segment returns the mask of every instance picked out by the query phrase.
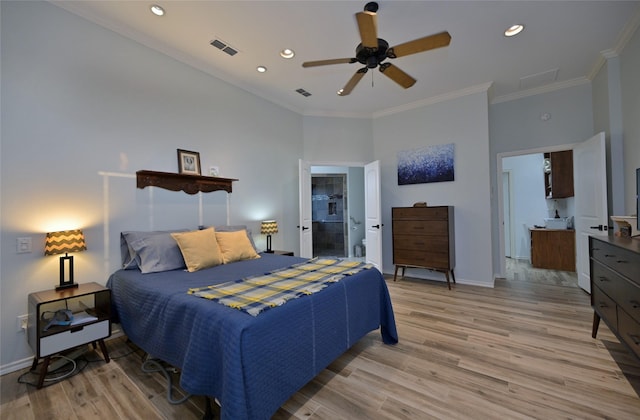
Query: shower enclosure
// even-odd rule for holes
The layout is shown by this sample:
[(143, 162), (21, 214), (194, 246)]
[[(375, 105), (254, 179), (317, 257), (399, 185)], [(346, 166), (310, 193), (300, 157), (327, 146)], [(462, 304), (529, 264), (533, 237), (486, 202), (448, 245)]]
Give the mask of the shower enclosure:
[(327, 256), (344, 257), (348, 256), (347, 215), (347, 186), (345, 174), (312, 174), (312, 212), (313, 234), (313, 256)]

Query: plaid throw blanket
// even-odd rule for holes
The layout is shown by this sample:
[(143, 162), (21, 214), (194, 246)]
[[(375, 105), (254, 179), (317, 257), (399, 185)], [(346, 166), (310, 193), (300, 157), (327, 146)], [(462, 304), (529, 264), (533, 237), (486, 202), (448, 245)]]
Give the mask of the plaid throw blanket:
[(251, 315), (256, 316), (267, 309), (282, 305), (288, 301), (303, 296), (315, 293), (326, 287), (330, 283), (338, 282), (343, 278), (374, 266), (356, 261), (346, 261), (338, 259), (316, 258), (309, 261), (267, 273), (262, 275), (205, 287), (189, 289), (188, 294), (212, 300), (227, 306), (241, 310)]

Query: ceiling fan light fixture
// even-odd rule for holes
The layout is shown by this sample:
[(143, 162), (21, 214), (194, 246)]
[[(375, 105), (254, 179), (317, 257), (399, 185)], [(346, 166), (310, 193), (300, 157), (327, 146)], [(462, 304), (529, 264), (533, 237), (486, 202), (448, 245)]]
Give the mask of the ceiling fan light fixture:
[(524, 30), (524, 25), (520, 24), (516, 24), (511, 26), (506, 30), (505, 29), (504, 35), (507, 37), (512, 37), (518, 34)]
[(295, 52), (287, 47), (280, 52), (280, 56), (285, 59), (290, 59), (294, 57), (295, 56)]
[(165, 10), (160, 6), (156, 4), (154, 4), (150, 6), (150, 10), (154, 15), (158, 16), (162, 16), (165, 14)]
[(345, 90), (341, 88), (342, 89), (340, 89), (337, 91), (337, 95), (342, 96), (342, 95), (344, 91)]

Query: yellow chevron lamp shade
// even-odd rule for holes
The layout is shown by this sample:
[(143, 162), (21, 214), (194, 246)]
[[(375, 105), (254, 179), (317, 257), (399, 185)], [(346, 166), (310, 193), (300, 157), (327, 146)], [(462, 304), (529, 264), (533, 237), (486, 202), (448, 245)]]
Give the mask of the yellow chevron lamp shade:
[(60, 282), (56, 290), (78, 287), (74, 281), (73, 260), (73, 256), (68, 256), (68, 253), (85, 251), (87, 249), (83, 232), (79, 229), (47, 233), (46, 238), (44, 255), (66, 254), (60, 258)]
[(52, 255), (73, 252), (79, 252), (87, 249), (83, 232), (79, 229), (74, 230), (63, 231), (47, 233), (46, 235), (45, 250), (45, 255)]
[(278, 233), (278, 223), (274, 220), (267, 220), (261, 222), (261, 233), (267, 235), (267, 246), (266, 253), (273, 253), (273, 250), (271, 248), (271, 234)]

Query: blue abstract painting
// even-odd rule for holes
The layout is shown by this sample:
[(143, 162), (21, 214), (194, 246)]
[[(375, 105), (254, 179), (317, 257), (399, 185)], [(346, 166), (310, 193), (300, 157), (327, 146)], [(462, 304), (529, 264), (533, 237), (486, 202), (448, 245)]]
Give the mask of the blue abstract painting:
[(443, 145), (435, 145), (422, 148), (398, 152), (398, 185), (452, 181), (454, 180), (454, 143)]

